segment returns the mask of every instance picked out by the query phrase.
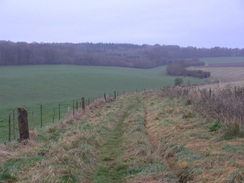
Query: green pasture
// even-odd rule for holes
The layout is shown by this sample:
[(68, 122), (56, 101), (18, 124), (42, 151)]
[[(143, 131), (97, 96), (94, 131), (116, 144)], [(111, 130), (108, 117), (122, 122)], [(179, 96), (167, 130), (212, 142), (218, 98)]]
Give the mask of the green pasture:
[(210, 57), (206, 58), (201, 58), (198, 60), (202, 61), (206, 63), (231, 63), (244, 62), (244, 57)]
[[(55, 118), (54, 122), (58, 122), (58, 106), (61, 105), (61, 119), (66, 115), (68, 111), (72, 112), (73, 100), (77, 101), (80, 106), (81, 97), (91, 100), (98, 97), (103, 96), (103, 93), (111, 94), (115, 91), (122, 95), (123, 91), (127, 92), (127, 93), (146, 89), (159, 88), (173, 85), (175, 77), (167, 76), (165, 71), (166, 67), (159, 67), (151, 69), (140, 69), (113, 67), (85, 66), (63, 65), (37, 65), (33, 66), (0, 66), (0, 141), (7, 140), (8, 138), (8, 117), (10, 113), (12, 114), (14, 109), (18, 107), (24, 107), (28, 110), (30, 127), (40, 128), (40, 104), (43, 104), (43, 126), (49, 125), (53, 123), (53, 117)], [(191, 78), (184, 78), (184, 82), (196, 83), (202, 80)], [(17, 113), (15, 115), (16, 127), (17, 125)], [(34, 112), (34, 119), (32, 119), (32, 112)]]

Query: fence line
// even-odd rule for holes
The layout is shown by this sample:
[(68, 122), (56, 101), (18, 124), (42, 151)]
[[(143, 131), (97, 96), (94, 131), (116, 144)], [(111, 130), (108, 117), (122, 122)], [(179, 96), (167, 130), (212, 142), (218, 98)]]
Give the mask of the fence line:
[(15, 132), (16, 128), (15, 119), (15, 110), (13, 110), (13, 139), (16, 140), (16, 136)]
[[(56, 115), (59, 122), (61, 119), (61, 113), (66, 114), (70, 112), (70, 106), (72, 106), (72, 110), (73, 118), (75, 114), (75, 110), (76, 112), (80, 106), (84, 111), (86, 109), (86, 105), (88, 105), (95, 101), (97, 98), (101, 98), (101, 97), (93, 98), (86, 98), (82, 97), (82, 98), (76, 100), (72, 100), (72, 104), (66, 102), (62, 105), (62, 102), (59, 102), (56, 108), (54, 106), (53, 110), (48, 107), (48, 111), (45, 116), (45, 105), (40, 104), (39, 109), (40, 120), (40, 124), (38, 125), (41, 129), (45, 125), (45, 121), (49, 120), (48, 124), (54, 123), (55, 121)], [(8, 138), (9, 142), (12, 140), (16, 140), (16, 130), (19, 130), (18, 124), (16, 127), (16, 118), (17, 118), (15, 109), (12, 109), (12, 114), (10, 112), (8, 119)], [(31, 130), (35, 130), (38, 120), (35, 120), (37, 115), (38, 115), (38, 111), (36, 114), (37, 109), (31, 109), (27, 106), (30, 116), (29, 114), (31, 120), (29, 120), (30, 124), (30, 128)], [(105, 92), (102, 96), (103, 97), (105, 102), (109, 100), (114, 99), (115, 100), (119, 95), (118, 91), (114, 91), (112, 96), (111, 92), (108, 96)], [(68, 106), (68, 110), (64, 110), (66, 107), (61, 108), (63, 107), (62, 106)], [(127, 94), (125, 93), (127, 92), (123, 91), (123, 95)], [(4, 139), (4, 138), (0, 136), (0, 141), (1, 143), (1, 138)], [(140, 91), (144, 91), (146, 90), (142, 90)], [(135, 91), (138, 92), (138, 90)], [(12, 115), (12, 119), (11, 118)]]
[(9, 142), (11, 142), (11, 114), (9, 114)]

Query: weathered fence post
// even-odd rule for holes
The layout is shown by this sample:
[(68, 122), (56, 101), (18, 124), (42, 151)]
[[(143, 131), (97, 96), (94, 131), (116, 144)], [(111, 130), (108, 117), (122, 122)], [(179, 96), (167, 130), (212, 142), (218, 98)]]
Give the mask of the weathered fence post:
[(104, 93), (104, 99), (106, 103), (106, 93)]
[(15, 141), (16, 138), (16, 134), (15, 136), (16, 132), (15, 134), (16, 127), (15, 122), (15, 110), (13, 110), (13, 138)]
[(114, 99), (116, 99), (116, 91), (114, 91)]
[(59, 102), (59, 122), (61, 118), (60, 113), (61, 113), (60, 109), (61, 107)]
[(11, 114), (9, 114), (9, 122), (8, 120), (9, 126), (9, 142), (11, 142)]
[(75, 101), (73, 99), (73, 107), (72, 105), (73, 109), (73, 118), (74, 116), (75, 109), (73, 108), (75, 108), (74, 104), (75, 106)]
[(34, 111), (32, 111), (32, 128), (34, 131), (35, 123)]
[(42, 117), (42, 105), (40, 105), (40, 119), (41, 129), (43, 125), (42, 122), (43, 124)]
[(86, 98), (82, 97), (82, 109), (85, 110), (85, 99)]
[(55, 116), (55, 108), (54, 110), (53, 118), (53, 122), (54, 124)]
[(211, 98), (212, 92), (211, 88), (209, 88), (209, 98)]
[(22, 140), (29, 139), (29, 134), (28, 119), (28, 115), (27, 111), (23, 108), (18, 108), (18, 123), (19, 129), (20, 143)]

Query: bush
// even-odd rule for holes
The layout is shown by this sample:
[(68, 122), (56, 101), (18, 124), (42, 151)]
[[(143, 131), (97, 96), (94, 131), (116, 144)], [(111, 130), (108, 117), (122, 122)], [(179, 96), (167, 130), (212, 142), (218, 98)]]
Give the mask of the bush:
[(211, 132), (213, 132), (218, 131), (221, 127), (222, 126), (218, 123), (216, 123), (209, 128)]
[(240, 127), (237, 123), (236, 123), (232, 125), (228, 125), (228, 127), (227, 127), (223, 137), (227, 140), (232, 138), (241, 136)]
[[(199, 113), (212, 118), (216, 119), (223, 122), (218, 124), (220, 125), (233, 124), (237, 124), (244, 127), (244, 111), (243, 113), (244, 105), (244, 87), (238, 87), (232, 88), (228, 87), (223, 89), (214, 90), (210, 89), (209, 90), (205, 89), (191, 89), (188, 87), (172, 87), (170, 88), (163, 88), (159, 94), (160, 97), (184, 97), (186, 100), (184, 105), (193, 105), (194, 107)], [(212, 131), (218, 130), (219, 127), (217, 123), (213, 126), (209, 128)]]
[(183, 84), (183, 79), (181, 78), (176, 78), (174, 81), (174, 85), (177, 86), (179, 86)]

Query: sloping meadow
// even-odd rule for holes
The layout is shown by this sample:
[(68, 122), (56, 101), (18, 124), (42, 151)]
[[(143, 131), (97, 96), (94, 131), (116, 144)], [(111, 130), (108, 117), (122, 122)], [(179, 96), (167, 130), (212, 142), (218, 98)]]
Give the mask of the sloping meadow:
[[(132, 183), (151, 182), (205, 182), (220, 183), (233, 182), (240, 183), (244, 181), (244, 140), (241, 135), (233, 135), (226, 138), (226, 129), (224, 123), (219, 123), (219, 117), (208, 115), (207, 111), (200, 111), (195, 104), (200, 98), (187, 98), (189, 92), (177, 89), (147, 91), (121, 96), (116, 99), (105, 101), (101, 99), (94, 101), (84, 112), (81, 108), (73, 115), (67, 116), (64, 121), (53, 127), (48, 127), (42, 132), (31, 131), (31, 140), (24, 143), (13, 142), (8, 145), (1, 144), (0, 159), (0, 182), (115, 182), (128, 182)], [(240, 134), (243, 126), (235, 121), (231, 124), (238, 124)]]

